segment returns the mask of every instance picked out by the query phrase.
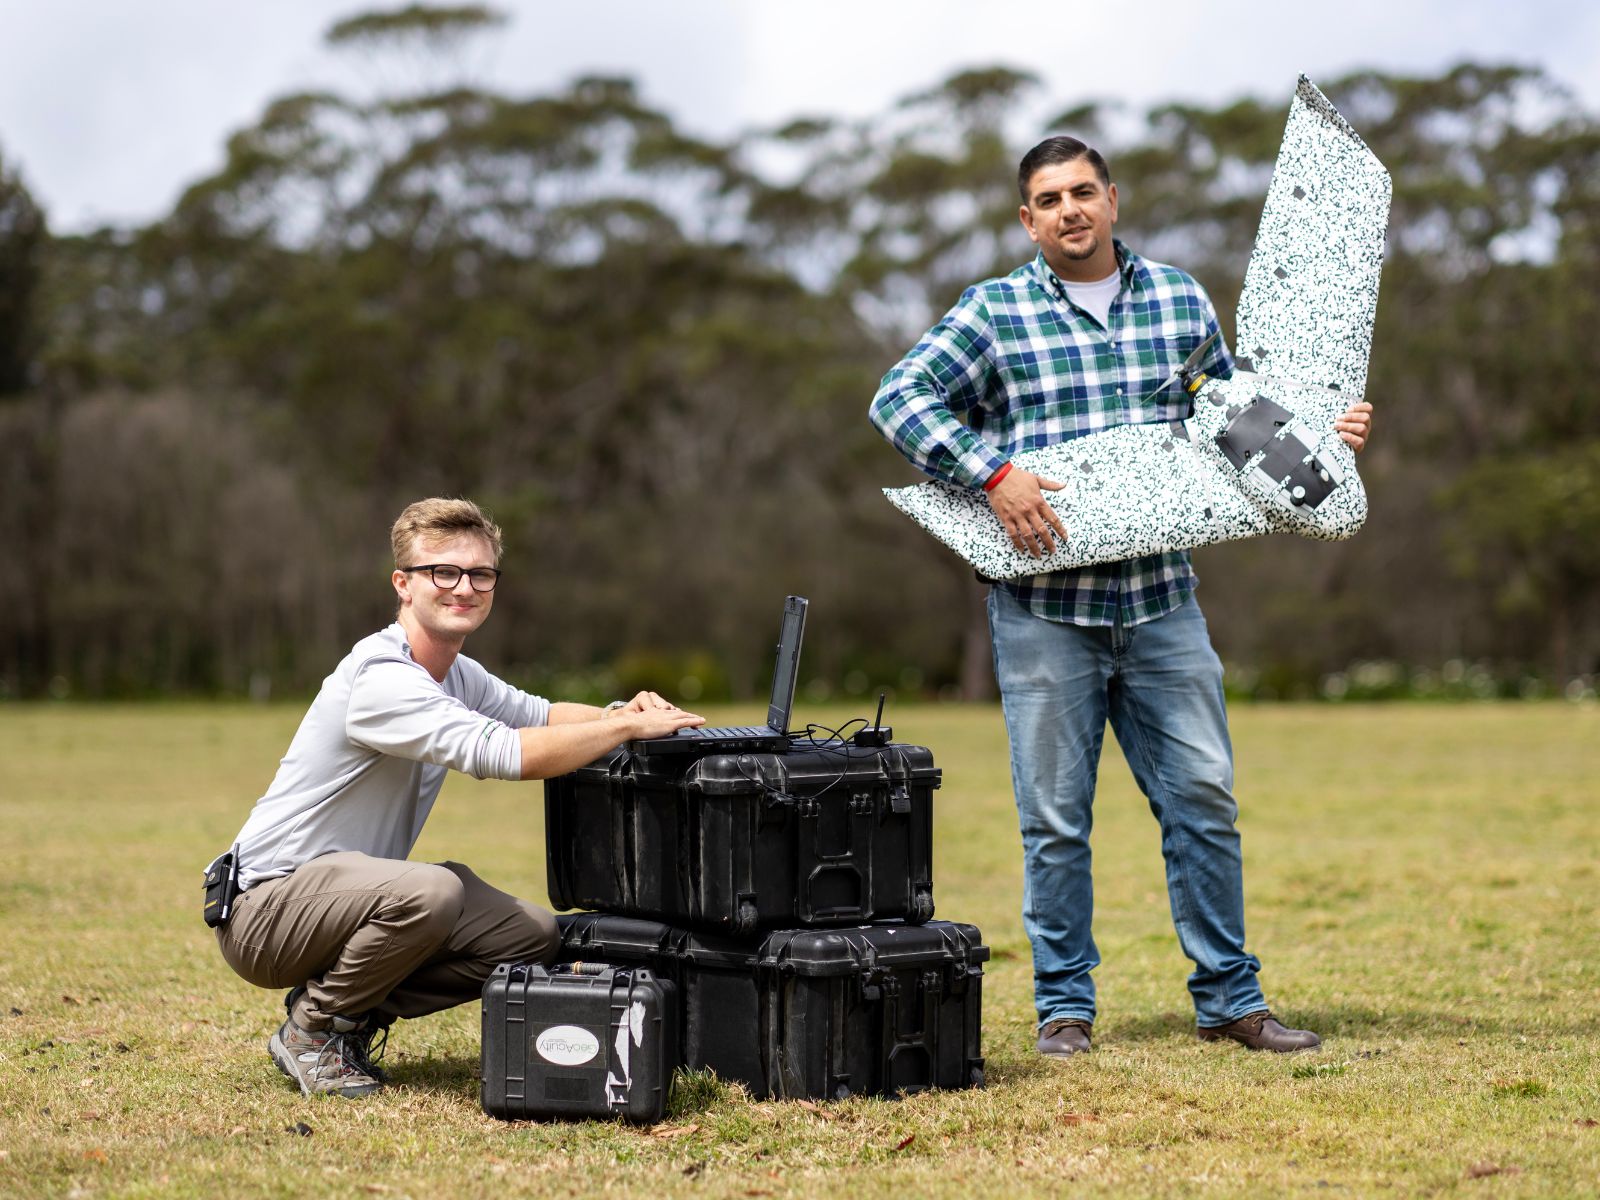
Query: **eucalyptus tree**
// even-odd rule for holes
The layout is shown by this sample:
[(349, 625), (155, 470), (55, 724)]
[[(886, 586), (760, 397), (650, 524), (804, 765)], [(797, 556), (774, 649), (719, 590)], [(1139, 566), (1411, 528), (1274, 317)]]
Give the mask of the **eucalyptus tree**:
[(48, 238), (44, 216), (17, 172), (0, 155), (0, 398), (21, 392), (29, 386), (39, 335), (36, 307), (41, 271), (41, 261)]
[[(1107, 149), (1122, 196), (1125, 240), (1201, 277), (1228, 328), (1283, 124), (1281, 97), (1161, 106), (1139, 115), (1000, 66), (962, 71), (865, 121), (798, 118), (727, 143), (690, 136), (623, 78), (585, 77), (544, 95), (504, 95), (473, 76), (471, 47), (500, 27), (493, 9), (412, 7), (351, 16), (329, 34), (366, 67), (335, 89), (281, 96), (227, 141), (224, 164), (151, 225), (52, 238), (14, 173), (0, 166), (0, 394), (0, 450), (2, 523), (24, 531), (29, 560), (64, 581), (0, 615), (0, 684), (37, 692), (55, 675), (97, 690), (309, 684), (350, 631), (387, 616), (380, 531), (401, 502), (423, 492), (473, 493), (499, 515), (528, 586), (506, 590), (483, 652), (534, 677), (611, 662), (745, 693), (758, 685), (777, 594), (801, 590), (818, 601), (807, 675), (984, 688), (989, 654), (970, 574), (909, 529), (876, 492), (910, 475), (861, 417), (880, 374), (972, 281), (1011, 269), (1032, 252), (1016, 220), (1015, 162), (1048, 132), (1075, 132)], [(1199, 556), (1209, 617), (1227, 656), (1283, 695), (1358, 657), (1494, 657), (1564, 676), (1598, 667), (1600, 424), (1591, 384), (1600, 368), (1600, 137), (1595, 116), (1535, 71), (1466, 65), (1430, 79), (1363, 73), (1321, 83), (1393, 170), (1396, 202), (1368, 394), (1378, 405), (1377, 439), (1361, 461), (1374, 512), (1361, 537), (1337, 547), (1285, 539), (1212, 548)]]
[[(501, 598), (528, 619), (499, 623), (499, 657), (583, 666), (636, 645), (732, 658), (734, 687), (752, 689), (775, 574), (805, 580), (805, 561), (839, 558), (827, 500), (837, 490), (838, 460), (825, 449), (871, 379), (855, 320), (776, 269), (740, 238), (747, 180), (726, 147), (682, 134), (624, 79), (588, 77), (550, 95), (515, 98), (454, 78), (443, 89), (286, 95), (229, 139), (222, 169), (191, 186), (168, 217), (144, 229), (81, 238), (67, 258), (77, 299), (61, 311), (58, 363), (84, 387), (149, 389), (178, 380), (232, 423), (249, 422), (265, 458), (289, 465), (305, 503), (326, 514), (325, 538), (312, 548), (326, 604), (360, 621), (382, 615), (371, 554), (348, 554), (362, 527), (378, 529), (400, 500), (424, 491), (476, 494), (498, 512), (524, 562), (539, 564), (540, 585)], [(329, 38), (368, 57), (492, 29), (484, 9), (411, 9), (340, 21)], [(278, 622), (292, 642), (300, 616)], [(641, 587), (668, 603), (640, 604)]]

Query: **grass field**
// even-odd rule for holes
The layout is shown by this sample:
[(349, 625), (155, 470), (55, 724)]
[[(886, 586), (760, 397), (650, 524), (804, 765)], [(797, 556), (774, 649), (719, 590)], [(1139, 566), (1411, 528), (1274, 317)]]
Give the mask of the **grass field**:
[[(477, 1006), (397, 1026), (386, 1061), (399, 1085), (366, 1102), (304, 1101), (275, 1070), (263, 1049), (282, 1004), (230, 974), (197, 916), (199, 867), (233, 835), (293, 732), (299, 708), (0, 706), (0, 1196), (747, 1196), (1350, 1195), (1578, 1196), (1600, 1194), (1600, 719), (1595, 706), (1508, 705), (1241, 708), (1234, 715), (1250, 938), (1269, 998), (1287, 1021), (1322, 1031), (1322, 1051), (1283, 1058), (1197, 1042), (1165, 896), (1156, 827), (1113, 747), (1104, 763), (1095, 834), (1101, 1013), (1094, 1054), (1058, 1064), (1032, 1054), (1031, 968), (1019, 921), (1020, 855), (999, 713), (990, 707), (901, 709), (896, 734), (932, 747), (945, 773), (936, 808), (938, 914), (979, 925), (995, 953), (984, 983), (986, 1090), (821, 1105), (758, 1102), (702, 1076), (680, 1086), (669, 1122), (645, 1131), (604, 1124), (504, 1124), (477, 1107)], [(502, 887), (544, 900), (541, 788), (452, 778), (416, 854), (461, 859)]]

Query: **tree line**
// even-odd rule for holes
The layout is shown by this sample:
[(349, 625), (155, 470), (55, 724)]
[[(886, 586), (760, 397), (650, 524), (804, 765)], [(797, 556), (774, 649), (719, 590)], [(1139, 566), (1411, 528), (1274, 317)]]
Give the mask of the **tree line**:
[[(865, 121), (797, 119), (721, 142), (686, 133), (623, 78), (584, 77), (549, 95), (509, 95), (460, 80), (372, 96), (323, 92), (281, 96), (227, 142), (225, 164), (149, 225), (56, 235), (0, 143), (0, 525), (10, 541), (10, 602), (0, 608), (0, 696), (283, 693), (311, 689), (349, 643), (390, 616), (386, 528), (403, 503), (425, 494), (466, 494), (486, 505), (507, 532), (506, 579), (473, 653), (533, 687), (593, 693), (647, 682), (703, 698), (750, 696), (762, 687), (783, 594), (813, 598), (803, 673), (814, 697), (892, 689), (978, 696), (992, 687), (978, 586), (967, 569), (891, 509), (877, 490), (915, 477), (863, 418), (880, 376), (969, 283), (1025, 262), (1032, 250), (1016, 219), (1015, 162), (1041, 135), (1072, 131), (1106, 150), (1123, 200), (1119, 235), (1142, 254), (1185, 266), (1209, 288), (1229, 333), (1289, 94), (1204, 106), (1168, 103), (1137, 114), (1079, 97), (1055, 106), (1038, 78), (996, 66), (963, 71)], [(1262, 694), (1297, 694), (1362, 658), (1426, 666), (1463, 659), (1561, 684), (1600, 668), (1600, 120), (1539, 70), (1467, 63), (1431, 79), (1363, 72), (1319, 82), (1391, 170), (1396, 191), (1368, 392), (1377, 409), (1374, 443), (1360, 461), (1372, 514), (1358, 538), (1335, 546), (1278, 536), (1197, 551), (1202, 599), (1224, 660)], [(363, 54), (434, 53), (453, 38), (494, 35), (491, 9), (411, 9), (341, 21), (329, 39)]]

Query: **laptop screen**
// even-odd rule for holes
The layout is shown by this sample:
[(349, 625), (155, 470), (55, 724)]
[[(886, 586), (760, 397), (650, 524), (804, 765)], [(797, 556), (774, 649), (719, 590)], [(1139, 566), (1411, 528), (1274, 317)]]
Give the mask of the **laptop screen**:
[(797, 677), (807, 603), (804, 597), (788, 596), (785, 602), (767, 720), (768, 727), (780, 733), (787, 731), (792, 709)]

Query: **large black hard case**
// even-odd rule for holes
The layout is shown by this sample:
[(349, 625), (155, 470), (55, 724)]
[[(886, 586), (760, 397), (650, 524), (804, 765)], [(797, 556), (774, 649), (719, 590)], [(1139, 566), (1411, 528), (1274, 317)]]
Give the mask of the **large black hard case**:
[(695, 758), (631, 755), (625, 749), (546, 783), (546, 832), (549, 890), (556, 909), (599, 909), (741, 935), (763, 928), (861, 923), (883, 919), (926, 920), (932, 916), (932, 797), (941, 777), (927, 748), (901, 744), (866, 748), (837, 742), (799, 743), (785, 754), (721, 754)]
[(981, 1022), (982, 965), (990, 955), (975, 926), (939, 921), (918, 925), (887, 923), (854, 928), (774, 931), (758, 942), (695, 932), (647, 920), (596, 913), (573, 913), (557, 917), (563, 932), (562, 958), (641, 964), (678, 983), (684, 1065), (745, 1083), (756, 1097), (841, 1098), (853, 1094), (879, 1095), (982, 1085)]
[(502, 963), (486, 981), (482, 996), (481, 1103), (486, 1114), (502, 1118), (620, 1118), (648, 1124), (663, 1117), (674, 1072), (680, 1063), (676, 986), (643, 968), (618, 968), (592, 963), (585, 970), (525, 963)]

